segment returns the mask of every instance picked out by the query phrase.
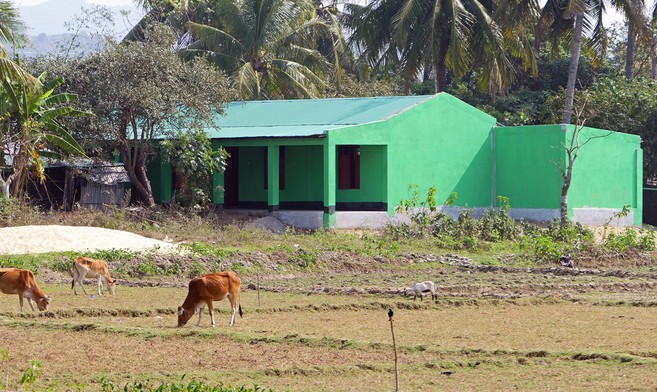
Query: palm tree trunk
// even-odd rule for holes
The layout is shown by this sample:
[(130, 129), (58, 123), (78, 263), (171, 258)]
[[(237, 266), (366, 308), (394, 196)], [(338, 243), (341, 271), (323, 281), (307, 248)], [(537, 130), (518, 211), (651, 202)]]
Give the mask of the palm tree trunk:
[(625, 72), (625, 77), (627, 81), (633, 79), (634, 69), (634, 61), (636, 46), (636, 35), (633, 28), (631, 24), (628, 26), (627, 47), (626, 53)]
[(444, 51), (442, 45), (438, 56), (435, 60), (434, 68), (435, 72), (435, 76), (434, 85), (436, 94), (444, 91), (447, 87), (447, 69), (446, 65), (447, 47)]
[(571, 61), (568, 70), (568, 78), (566, 90), (566, 101), (564, 111), (563, 124), (570, 124), (571, 122), (574, 100), (575, 86), (582, 44), (582, 36), (584, 16), (583, 12), (579, 12), (575, 16), (574, 42), (573, 44)]
[(650, 51), (651, 61), (651, 77), (653, 80), (657, 80), (657, 35), (653, 35), (651, 39)]

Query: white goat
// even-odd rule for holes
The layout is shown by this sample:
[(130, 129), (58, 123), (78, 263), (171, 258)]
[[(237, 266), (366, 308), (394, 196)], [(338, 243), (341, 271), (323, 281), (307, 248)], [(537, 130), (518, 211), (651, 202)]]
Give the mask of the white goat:
[(422, 282), (415, 283), (412, 287), (404, 288), (404, 295), (408, 295), (410, 293), (414, 294), (414, 300), (419, 296), (423, 300), (424, 293), (430, 292), (431, 294), (432, 300), (437, 299), (437, 295), (435, 291), (435, 286), (434, 282), (430, 281), (426, 281)]

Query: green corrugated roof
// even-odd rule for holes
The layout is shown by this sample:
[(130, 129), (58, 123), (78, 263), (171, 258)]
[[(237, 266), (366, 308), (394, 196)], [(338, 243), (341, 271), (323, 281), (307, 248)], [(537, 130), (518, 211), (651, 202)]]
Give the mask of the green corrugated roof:
[(324, 135), (328, 130), (384, 120), (420, 103), (431, 99), (433, 96), (409, 96), (352, 98), (281, 100), (233, 102), (228, 105), (224, 115), (217, 118), (218, 130), (208, 129), (209, 138), (245, 138), (268, 137), (307, 137)]

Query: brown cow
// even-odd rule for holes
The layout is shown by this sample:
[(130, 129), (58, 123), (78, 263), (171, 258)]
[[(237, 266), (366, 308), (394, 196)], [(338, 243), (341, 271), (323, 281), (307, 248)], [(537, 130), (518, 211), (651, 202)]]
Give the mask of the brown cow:
[(98, 295), (102, 295), (102, 280), (106, 280), (107, 287), (110, 294), (114, 296), (114, 287), (118, 282), (110, 277), (108, 266), (106, 262), (102, 260), (98, 260), (82, 256), (77, 256), (73, 263), (72, 276), (73, 274), (72, 287), (76, 296), (77, 294), (75, 283), (78, 283), (82, 288), (86, 296), (87, 293), (85, 287), (84, 289), (83, 281), (86, 277), (98, 279)]
[(23, 298), (25, 297), (33, 311), (35, 310), (32, 301), (35, 301), (39, 310), (42, 311), (47, 310), (49, 304), (51, 300), (37, 285), (33, 272), (28, 270), (13, 268), (0, 268), (0, 292), (7, 294), (18, 294), (19, 298), (20, 312), (23, 312)]
[(228, 272), (218, 272), (204, 275), (200, 277), (192, 279), (189, 283), (188, 294), (182, 306), (178, 308), (178, 327), (183, 327), (198, 309), (199, 318), (196, 326), (200, 326), (201, 318), (203, 309), (207, 304), (211, 319), (212, 327), (215, 327), (215, 320), (213, 310), (213, 301), (219, 301), (228, 296), (232, 310), (232, 314), (229, 326), (235, 325), (237, 311), (242, 318), (242, 306), (238, 304), (241, 281), (239, 277), (235, 272), (230, 271)]

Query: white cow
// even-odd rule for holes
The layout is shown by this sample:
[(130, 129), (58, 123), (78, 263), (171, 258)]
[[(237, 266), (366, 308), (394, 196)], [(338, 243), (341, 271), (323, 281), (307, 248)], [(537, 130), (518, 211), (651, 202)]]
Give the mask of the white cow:
[(419, 296), (423, 300), (424, 293), (431, 292), (432, 300), (437, 299), (437, 295), (435, 291), (435, 286), (434, 282), (430, 281), (420, 282), (416, 283), (412, 286), (404, 289), (404, 295), (407, 295), (411, 293), (414, 294), (414, 300)]

